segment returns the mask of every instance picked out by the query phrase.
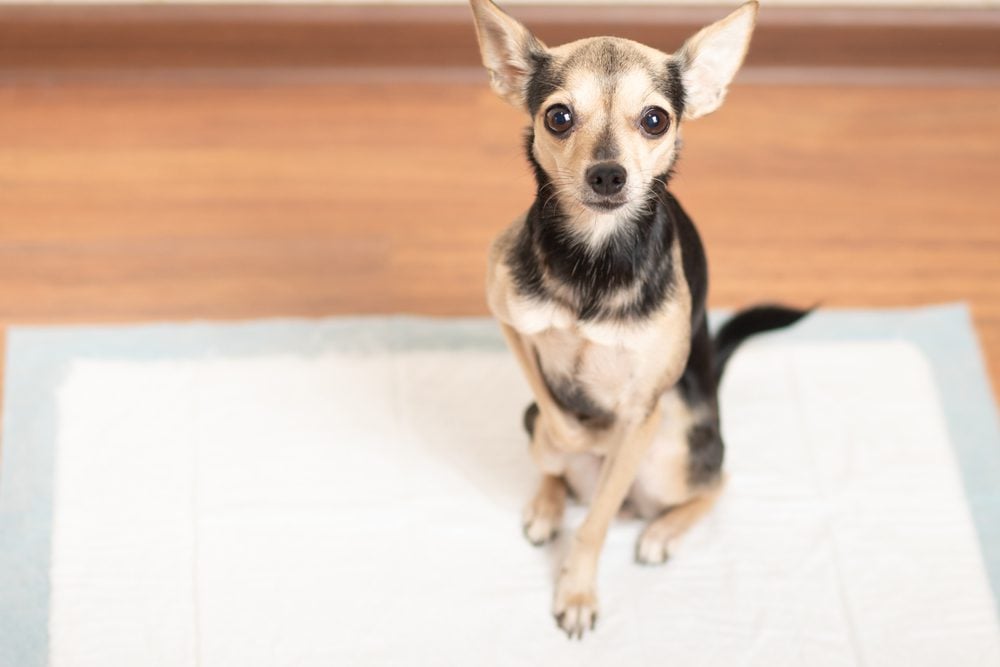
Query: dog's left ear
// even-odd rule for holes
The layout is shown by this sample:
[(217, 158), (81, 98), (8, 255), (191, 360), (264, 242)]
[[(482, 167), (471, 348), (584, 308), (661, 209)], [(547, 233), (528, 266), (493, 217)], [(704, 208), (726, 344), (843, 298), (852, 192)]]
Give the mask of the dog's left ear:
[(531, 78), (540, 60), (547, 56), (545, 45), (531, 34), (523, 25), (508, 15), (490, 0), (470, 0), (483, 62), (489, 73), (491, 86), (496, 93), (513, 105), (522, 108), (526, 107), (527, 91)]
[(680, 63), (685, 94), (684, 116), (690, 120), (713, 112), (722, 104), (729, 85), (744, 60), (755, 24), (759, 5), (757, 0), (747, 2), (725, 18), (703, 29), (685, 43), (677, 55)]

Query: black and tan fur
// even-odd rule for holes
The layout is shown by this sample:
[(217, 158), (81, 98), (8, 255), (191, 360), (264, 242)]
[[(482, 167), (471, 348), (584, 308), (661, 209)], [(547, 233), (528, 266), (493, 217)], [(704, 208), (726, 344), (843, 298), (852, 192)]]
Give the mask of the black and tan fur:
[[(747, 3), (725, 19), (699, 32), (674, 56), (625, 39), (600, 37), (548, 48), (489, 0), (471, 0), (483, 58), (496, 93), (532, 117), (525, 148), (538, 185), (532, 207), (494, 242), (489, 262), (488, 302), (537, 399), (523, 415), (533, 457), (544, 477), (525, 514), (525, 534), (532, 543), (544, 543), (558, 531), (568, 491), (590, 505), (587, 516), (574, 536), (556, 584), (552, 613), (569, 636), (579, 636), (597, 620), (596, 569), (608, 526), (624, 503), (650, 521), (637, 544), (636, 557), (642, 563), (664, 562), (670, 544), (711, 507), (722, 486), (723, 447), (716, 394), (723, 363), (739, 343), (751, 334), (792, 323), (803, 313), (777, 307), (757, 309), (736, 316), (713, 342), (706, 321), (707, 265), (703, 247), (693, 223), (667, 187), (680, 145), (679, 124), (716, 110), (743, 59), (756, 18), (757, 2)], [(651, 110), (670, 121), (663, 134), (647, 133), (644, 117)], [(572, 119), (570, 130), (556, 131), (546, 115), (562, 107)], [(605, 184), (614, 174), (616, 190)]]

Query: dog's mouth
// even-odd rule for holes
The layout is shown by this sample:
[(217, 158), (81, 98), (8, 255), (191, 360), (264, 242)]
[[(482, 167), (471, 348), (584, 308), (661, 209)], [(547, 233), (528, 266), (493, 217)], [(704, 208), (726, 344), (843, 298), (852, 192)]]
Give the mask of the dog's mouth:
[(582, 201), (583, 205), (593, 210), (604, 213), (613, 211), (622, 207), (627, 203), (627, 199), (619, 197), (605, 197), (598, 199), (587, 199)]

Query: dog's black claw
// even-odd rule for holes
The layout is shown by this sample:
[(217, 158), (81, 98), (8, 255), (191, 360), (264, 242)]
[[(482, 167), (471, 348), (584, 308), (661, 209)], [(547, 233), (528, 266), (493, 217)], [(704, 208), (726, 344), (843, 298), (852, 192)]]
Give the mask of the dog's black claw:
[[(563, 612), (558, 614), (553, 614), (554, 619), (556, 622), (558, 627), (566, 633), (568, 639), (582, 640), (584, 633), (584, 627), (581, 625), (571, 628), (567, 628), (563, 627), (563, 621), (567, 612)], [(596, 613), (591, 617), (590, 630), (593, 631), (596, 626), (597, 620), (597, 615)]]
[(538, 405), (533, 402), (527, 407), (523, 416), (523, 427), (530, 437), (533, 437), (536, 422), (540, 412)]

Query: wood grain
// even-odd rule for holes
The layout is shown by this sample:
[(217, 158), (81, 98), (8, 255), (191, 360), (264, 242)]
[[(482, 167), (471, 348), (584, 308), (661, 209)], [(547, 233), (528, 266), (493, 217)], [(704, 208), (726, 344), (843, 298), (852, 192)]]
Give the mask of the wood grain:
[[(484, 84), (386, 82), (377, 84), (235, 83), (222, 77), (211, 83), (140, 84), (20, 82), (0, 88), (0, 324), (251, 318), (282, 315), (407, 312), (440, 315), (485, 314), (483, 283), (486, 248), (491, 238), (529, 203), (533, 184), (519, 150), (523, 118), (491, 96)], [(735, 89), (720, 113), (686, 127), (686, 146), (674, 189), (699, 226), (711, 257), (713, 306), (736, 306), (766, 299), (827, 306), (892, 307), (965, 300), (971, 303), (994, 383), (1000, 375), (1000, 137), (1000, 90), (995, 88), (851, 87), (744, 85)]]

